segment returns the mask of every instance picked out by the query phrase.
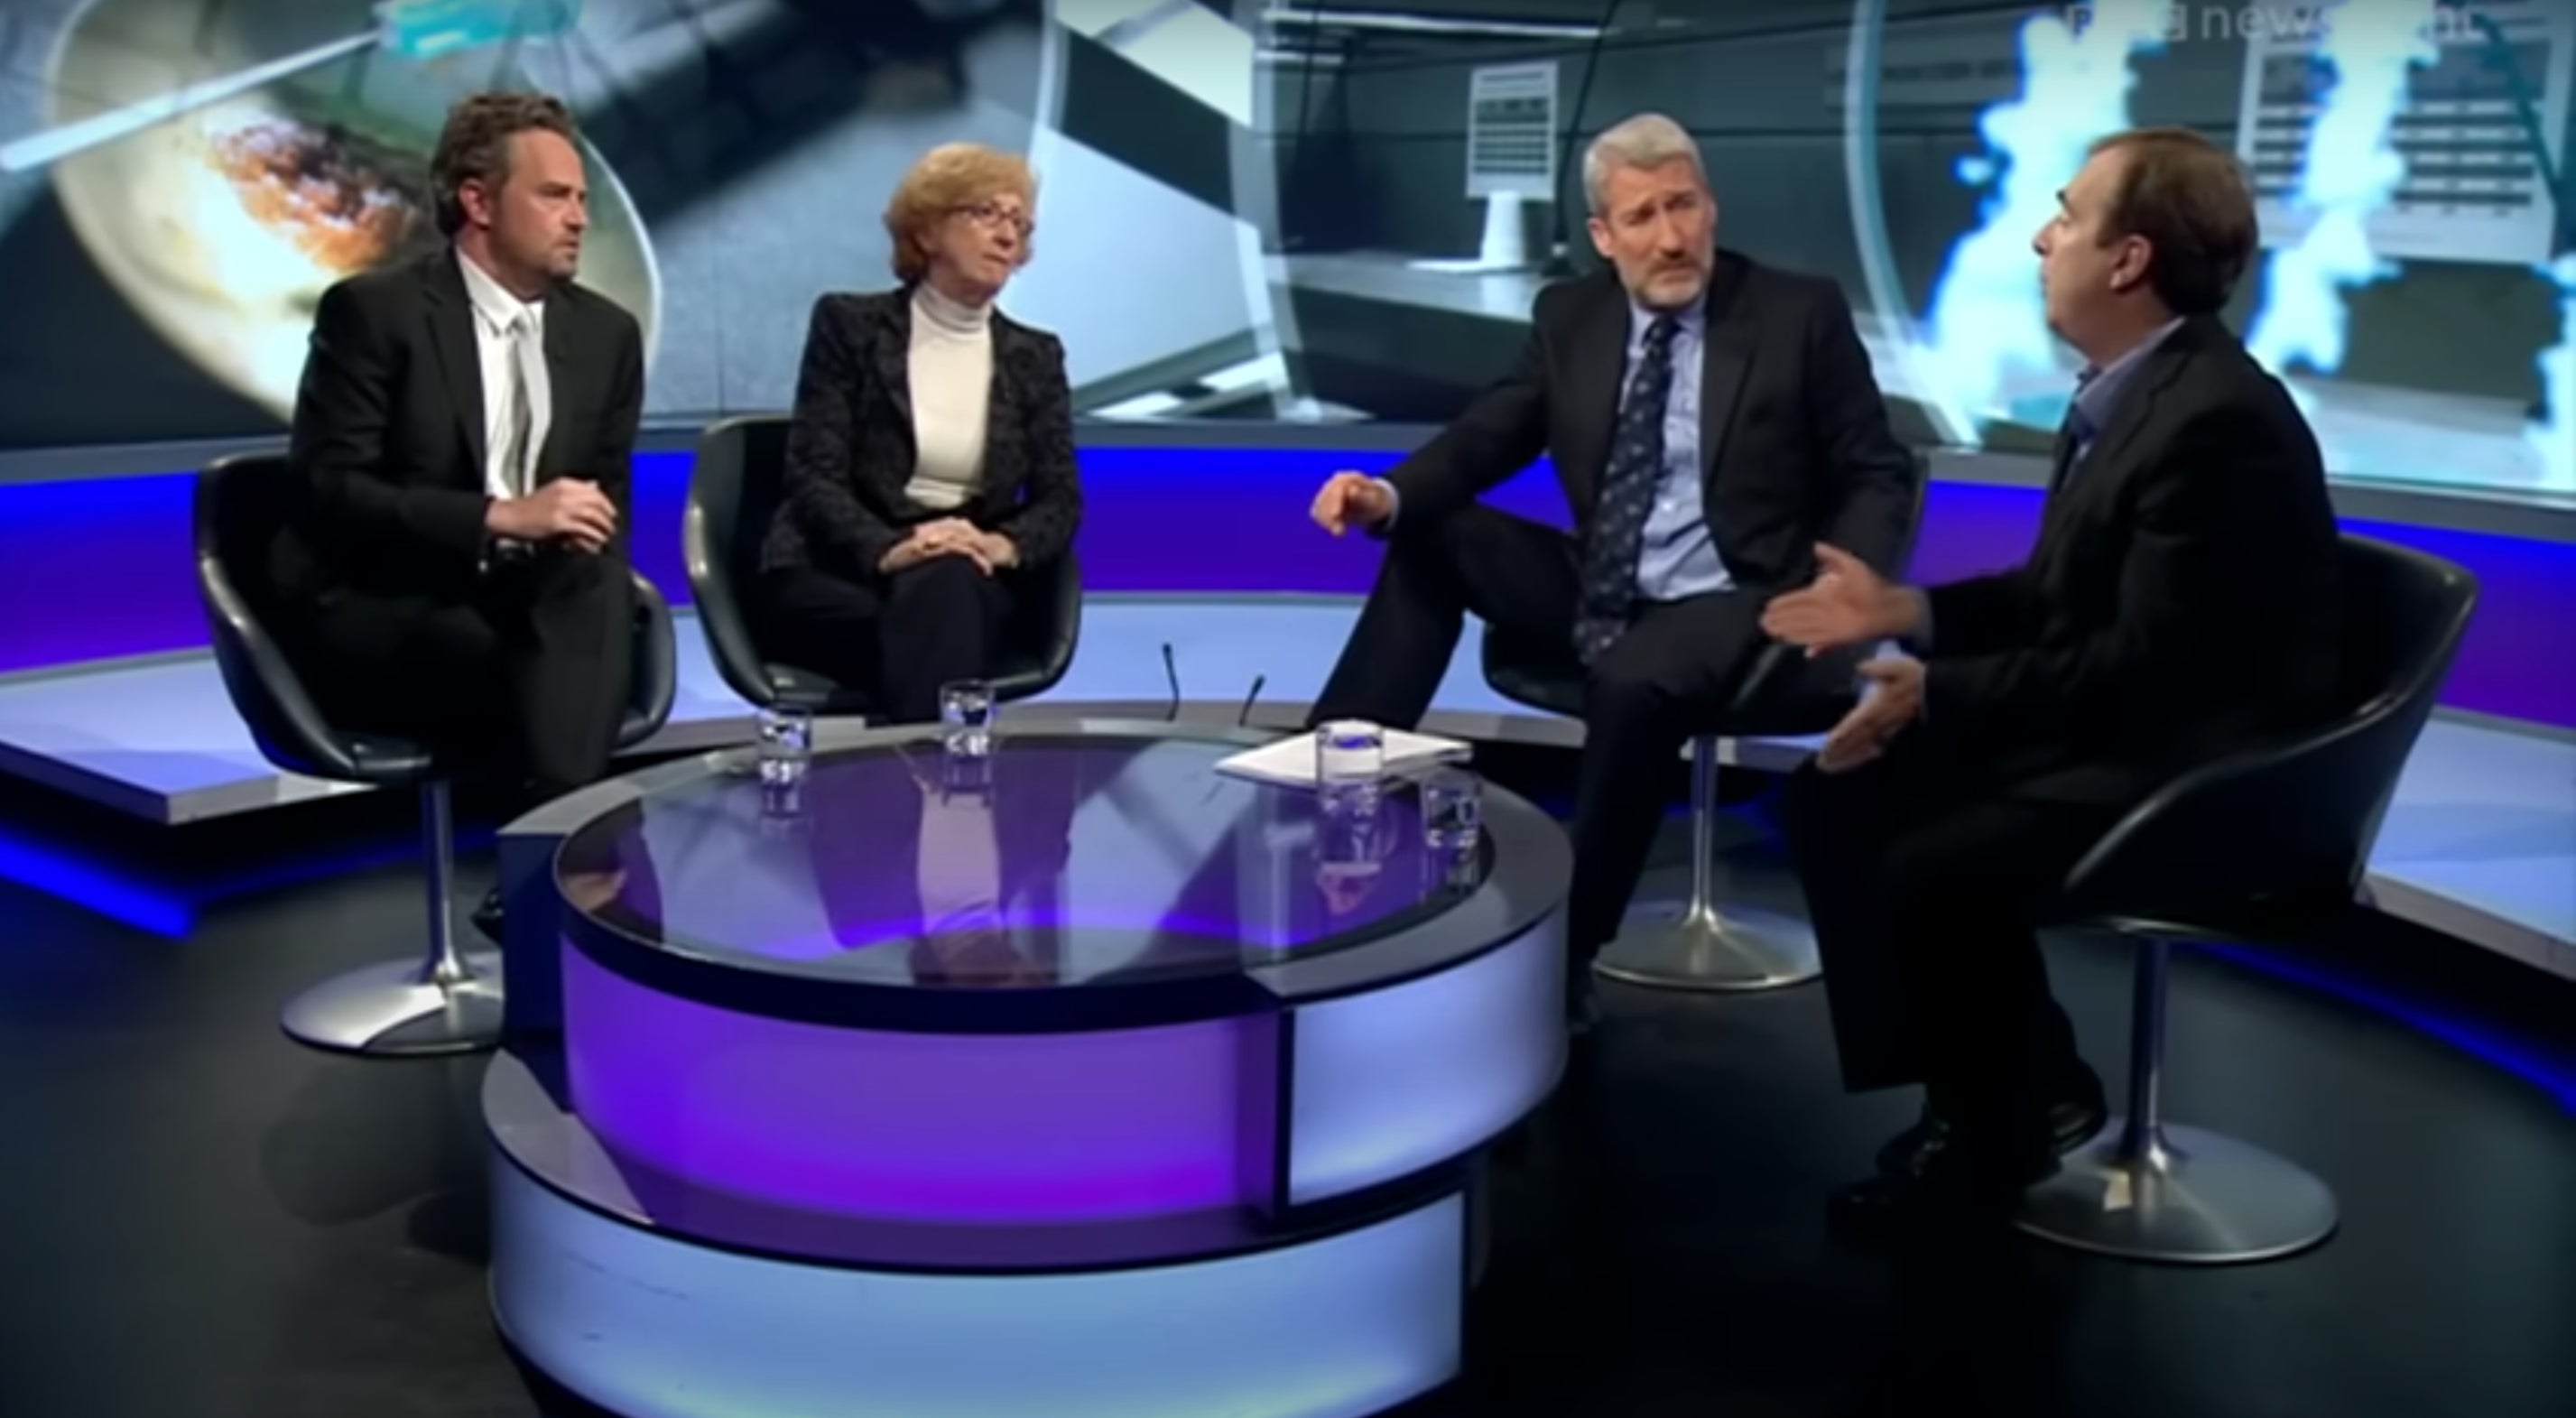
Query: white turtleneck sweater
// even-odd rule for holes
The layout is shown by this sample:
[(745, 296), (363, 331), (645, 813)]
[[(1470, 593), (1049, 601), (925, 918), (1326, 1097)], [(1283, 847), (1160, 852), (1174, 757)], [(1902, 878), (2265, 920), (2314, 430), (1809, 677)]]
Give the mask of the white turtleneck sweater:
[(917, 452), (916, 466), (906, 488), (907, 496), (919, 506), (946, 512), (970, 501), (981, 486), (993, 368), (988, 306), (969, 306), (946, 297), (924, 281), (913, 294), (908, 368)]

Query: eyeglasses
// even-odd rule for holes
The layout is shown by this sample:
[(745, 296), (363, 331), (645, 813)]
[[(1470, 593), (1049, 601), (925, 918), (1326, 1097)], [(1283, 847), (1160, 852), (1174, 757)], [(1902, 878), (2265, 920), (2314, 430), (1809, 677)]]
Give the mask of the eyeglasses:
[(1034, 231), (1034, 221), (1026, 211), (1014, 205), (1007, 205), (993, 201), (984, 201), (956, 209), (957, 213), (987, 228), (1007, 226), (1026, 236)]

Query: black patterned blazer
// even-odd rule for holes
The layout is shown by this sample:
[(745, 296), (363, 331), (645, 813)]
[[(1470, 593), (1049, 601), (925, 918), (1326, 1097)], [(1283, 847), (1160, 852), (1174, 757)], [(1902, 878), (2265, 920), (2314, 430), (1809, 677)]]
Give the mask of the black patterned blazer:
[(1063, 348), (1056, 336), (991, 314), (993, 369), (981, 492), (966, 508), (944, 513), (914, 505), (904, 491), (917, 463), (908, 375), (913, 291), (903, 287), (874, 294), (826, 294), (815, 303), (802, 359), (779, 505), (763, 547), (763, 570), (809, 567), (863, 583), (912, 524), (961, 513), (976, 525), (1012, 539), (1024, 567), (1045, 563), (1065, 553), (1078, 529), (1082, 507)]

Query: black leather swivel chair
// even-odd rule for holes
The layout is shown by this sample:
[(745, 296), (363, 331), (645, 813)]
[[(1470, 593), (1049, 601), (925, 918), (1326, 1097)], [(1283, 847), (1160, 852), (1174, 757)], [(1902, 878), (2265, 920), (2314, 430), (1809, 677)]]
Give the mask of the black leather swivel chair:
[[(756, 646), (750, 623), (761, 548), (781, 496), (789, 416), (767, 413), (730, 418), (708, 428), (699, 440), (683, 528), (684, 558), (697, 614), (717, 667), (733, 691), (757, 707), (798, 707), (811, 713), (871, 717), (881, 711), (863, 687), (843, 685), (814, 672), (766, 660)], [(1024, 699), (1043, 693), (1061, 680), (1072, 662), (1080, 637), (1082, 584), (1078, 560), (1069, 550), (1016, 609), (1014, 623), (1005, 629), (1001, 662), (990, 677), (998, 701)]]
[[(198, 585), (210, 620), (213, 649), (229, 696), (267, 759), (282, 769), (328, 780), (418, 789), (427, 877), (428, 941), (424, 958), (363, 968), (311, 988), (288, 1005), (281, 1024), (291, 1037), (320, 1048), (379, 1057), (468, 1052), (498, 1043), (502, 1021), (502, 989), (497, 956), (457, 950), (451, 893), (453, 860), (450, 778), (462, 767), (409, 740), (336, 728), (320, 713), (272, 628), (277, 607), (267, 572), (270, 542), (284, 519), (286, 463), (280, 454), (251, 454), (224, 459), (202, 471), (195, 491), (194, 520)], [(657, 731), (670, 715), (676, 687), (676, 653), (669, 608), (656, 589), (637, 576), (632, 696), (618, 735), (619, 748), (631, 747)]]
[[(1716, 898), (1716, 836), (1720, 756), (1725, 741), (1751, 738), (1800, 737), (1827, 732), (1856, 702), (1852, 682), (1841, 661), (1812, 663), (1792, 647), (1768, 645), (1726, 711), (1702, 727), (1692, 742), (1692, 880), (1689, 898), (1681, 903), (1647, 901), (1633, 907), (1621, 935), (1596, 957), (1594, 971), (1604, 977), (1649, 987), (1705, 991), (1754, 991), (1804, 983), (1822, 974), (1812, 927), (1798, 917), (1739, 906), (1721, 909)], [(1548, 667), (1562, 665), (1562, 650), (1489, 631), (1483, 642), (1483, 671), (1494, 691), (1521, 704), (1571, 717), (1581, 716), (1585, 695), (1582, 679)], [(1915, 501), (1900, 565), (1909, 560), (1921, 525), (1929, 477), (1928, 458), (1915, 452)]]
[(2168, 955), (2174, 941), (2309, 937), (2350, 913), (2399, 777), (2435, 705), (2479, 599), (2475, 578), (2454, 564), (2405, 548), (2348, 535), (2343, 542), (2343, 707), (2321, 727), (2195, 770), (2134, 809), (2072, 870), (2064, 892), (2074, 919), (2123, 934), (2136, 946), (2127, 1113), (2028, 1196), (2017, 1222), (2027, 1232), (2074, 1247), (2123, 1257), (2203, 1264), (2254, 1261), (2290, 1255), (2325, 1239), (2337, 1225), (2336, 1202), (2323, 1182), (2283, 1158), (2212, 1132), (2163, 1122), (2161, 1106)]

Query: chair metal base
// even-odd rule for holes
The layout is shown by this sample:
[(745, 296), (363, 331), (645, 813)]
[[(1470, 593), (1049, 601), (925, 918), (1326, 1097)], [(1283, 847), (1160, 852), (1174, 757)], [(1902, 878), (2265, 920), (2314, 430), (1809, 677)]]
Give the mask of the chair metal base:
[(288, 1004), (281, 1021), (286, 1034), (316, 1048), (376, 1057), (414, 1057), (464, 1053), (496, 1047), (502, 1034), (503, 1008), (499, 956), (493, 952), (461, 956), (465, 977), (442, 982), (420, 961), (393, 961), (352, 971), (311, 988)]
[(2022, 1231), (2069, 1247), (2130, 1259), (2210, 1265), (2274, 1260), (2325, 1241), (2339, 1223), (2335, 1199), (2322, 1181), (2283, 1158), (2219, 1134), (2184, 1126), (2164, 1126), (2142, 1143), (2126, 1136), (2125, 1121), (2115, 1118), (2098, 1141), (2065, 1159), (2061, 1172), (2030, 1190), (2014, 1222)]
[(1823, 970), (1813, 930), (1802, 918), (1734, 906), (1722, 913), (1703, 903), (1661, 903), (1642, 906), (1628, 915), (1621, 935), (1598, 954), (1592, 968), (1602, 977), (1644, 987), (1707, 992), (1748, 992), (1793, 986), (1819, 978)]
[(1717, 907), (1718, 738), (1704, 734), (1693, 742), (1691, 886), (1687, 901), (1638, 904), (1626, 914), (1619, 936), (1603, 948), (1592, 964), (1598, 976), (1642, 987), (1705, 992), (1751, 992), (1797, 985), (1819, 977), (1823, 968), (1812, 928), (1802, 917), (1739, 907)]
[(504, 992), (499, 955), (489, 952), (468, 955), (458, 951), (452, 902), (453, 868), (451, 793), (444, 780), (422, 784), (420, 795), (425, 880), (426, 948), (422, 958), (367, 967), (338, 976), (304, 992), (288, 1005), (280, 1022), (288, 1036), (316, 1048), (375, 1057), (417, 1057), (466, 1053), (497, 1047), (503, 1034)]

